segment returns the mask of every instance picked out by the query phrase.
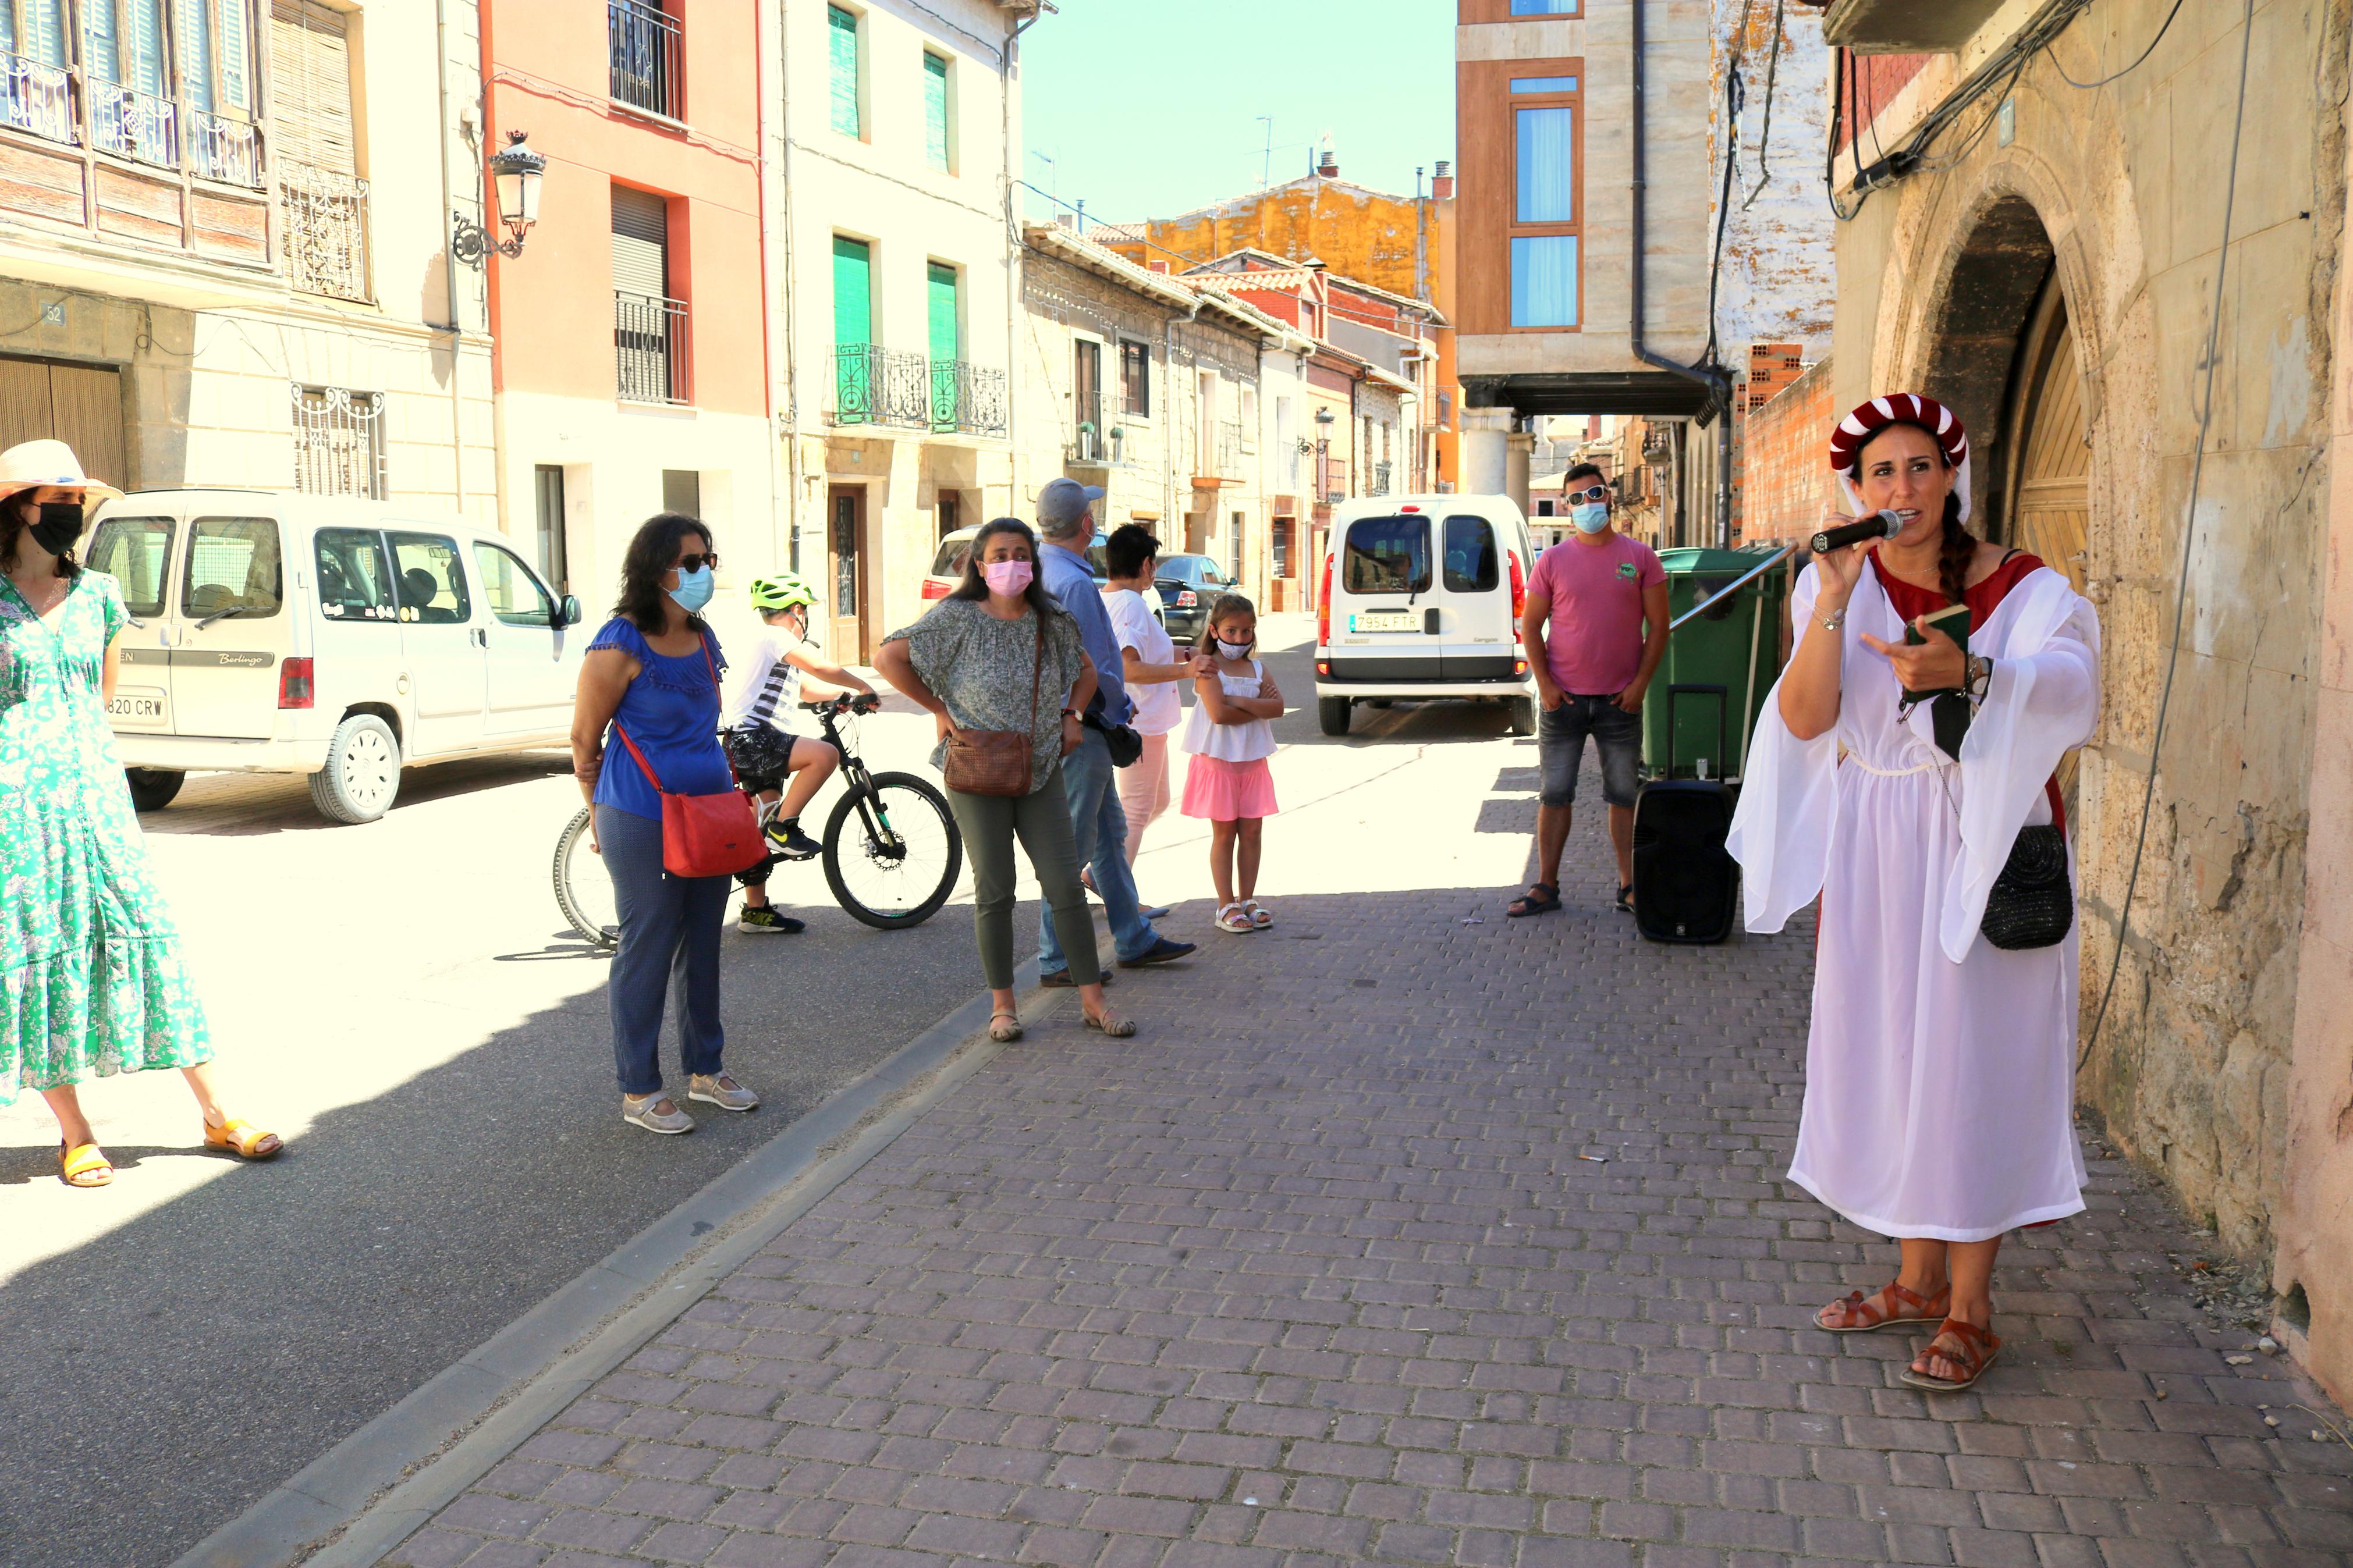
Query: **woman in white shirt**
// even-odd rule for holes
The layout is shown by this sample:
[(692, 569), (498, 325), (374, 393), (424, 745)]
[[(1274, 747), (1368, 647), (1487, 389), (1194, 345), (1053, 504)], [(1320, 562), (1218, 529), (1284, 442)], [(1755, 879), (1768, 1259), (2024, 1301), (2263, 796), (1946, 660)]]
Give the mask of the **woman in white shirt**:
[[(1184, 718), (1179, 683), (1196, 674), (1194, 659), (1177, 659), (1173, 642), (1145, 595), (1154, 595), (1159, 542), (1144, 526), (1129, 523), (1113, 531), (1105, 544), (1108, 584), (1103, 592), (1111, 624), (1123, 654), (1124, 678), (1134, 709), (1131, 722), (1143, 740), (1140, 759), (1117, 775), (1119, 796), (1126, 819), (1125, 856), (1131, 868), (1135, 863), (1145, 827), (1166, 811), (1171, 801), (1168, 741)], [(1166, 910), (1146, 910), (1155, 920)]]

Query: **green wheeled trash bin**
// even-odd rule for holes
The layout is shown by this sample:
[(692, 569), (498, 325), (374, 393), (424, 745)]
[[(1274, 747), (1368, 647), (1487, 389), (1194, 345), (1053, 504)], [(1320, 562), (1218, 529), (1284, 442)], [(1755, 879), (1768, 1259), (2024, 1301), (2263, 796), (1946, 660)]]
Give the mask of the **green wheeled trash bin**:
[[(1671, 621), (1683, 621), (1670, 636), (1666, 656), (1654, 676), (1644, 701), (1642, 761), (1645, 777), (1739, 779), (1753, 724), (1781, 668), (1786, 595), (1791, 580), (1788, 562), (1760, 574), (1695, 617), (1682, 620), (1690, 611), (1783, 552), (1779, 544), (1736, 549), (1675, 548), (1660, 552), (1668, 582)], [(1681, 692), (1681, 700), (1671, 702), (1670, 692)]]

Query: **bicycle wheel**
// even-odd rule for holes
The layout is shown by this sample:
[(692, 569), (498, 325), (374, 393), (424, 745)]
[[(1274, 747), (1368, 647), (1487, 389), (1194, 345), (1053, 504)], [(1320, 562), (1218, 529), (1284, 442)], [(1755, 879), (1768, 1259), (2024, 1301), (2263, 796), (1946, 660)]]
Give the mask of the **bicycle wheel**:
[(939, 910), (955, 887), (962, 862), (961, 837), (944, 795), (929, 783), (913, 774), (892, 772), (872, 775), (871, 792), (850, 791), (838, 802), (828, 821), (823, 840), (823, 867), (836, 900), (856, 920), (881, 930), (901, 929), (919, 924)]
[(559, 837), (553, 862), (553, 883), (559, 907), (571, 928), (585, 940), (607, 947), (618, 945), (618, 918), (610, 878), (590, 840), (591, 808), (584, 806), (569, 822)]

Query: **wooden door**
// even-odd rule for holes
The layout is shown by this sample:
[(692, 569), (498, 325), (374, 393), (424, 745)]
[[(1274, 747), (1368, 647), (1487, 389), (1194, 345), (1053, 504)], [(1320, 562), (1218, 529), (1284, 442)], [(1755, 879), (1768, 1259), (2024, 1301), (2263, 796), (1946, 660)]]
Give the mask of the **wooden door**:
[(130, 482), (125, 456), (120, 374), (114, 368), (0, 356), (0, 449), (32, 439), (55, 438), (70, 445), (89, 476), (127, 489)]
[[(2046, 287), (2021, 344), (2007, 447), (2010, 465), (2007, 515), (2008, 543), (2027, 551), (2066, 575), (2080, 593), (2085, 584), (2088, 544), (2088, 435), (2084, 392), (2065, 299), (2055, 274)], [(2071, 751), (2061, 762), (2058, 779), (2072, 813), (2079, 758)]]
[(865, 573), (869, 552), (864, 487), (838, 485), (828, 487), (828, 595), (831, 624), (828, 650), (841, 662), (863, 664), (868, 658), (869, 591)]

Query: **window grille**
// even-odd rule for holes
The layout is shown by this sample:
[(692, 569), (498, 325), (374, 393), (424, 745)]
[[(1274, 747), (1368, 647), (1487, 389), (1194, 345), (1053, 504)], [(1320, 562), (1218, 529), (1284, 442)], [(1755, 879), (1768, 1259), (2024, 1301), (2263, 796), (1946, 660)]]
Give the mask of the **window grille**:
[(301, 493), (346, 496), (375, 500), (387, 499), (387, 484), (383, 427), (385, 394), (311, 385), (291, 384), (295, 454), (295, 489)]

